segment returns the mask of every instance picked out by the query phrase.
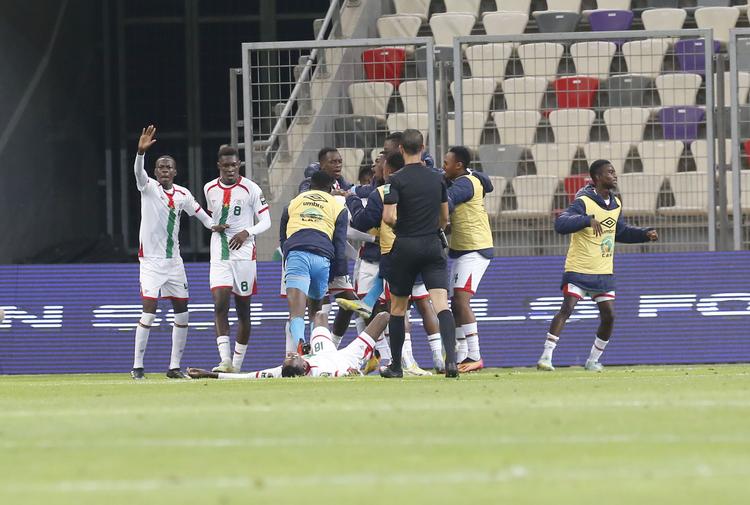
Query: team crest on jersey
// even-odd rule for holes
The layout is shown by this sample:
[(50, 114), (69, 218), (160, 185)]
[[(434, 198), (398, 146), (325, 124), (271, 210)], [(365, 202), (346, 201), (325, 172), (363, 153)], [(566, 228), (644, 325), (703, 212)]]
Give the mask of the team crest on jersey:
[(602, 221), (601, 224), (604, 227), (610, 229), (616, 226), (616, 220), (611, 217), (608, 217)]
[(308, 194), (304, 196), (305, 199), (316, 202), (323, 202), (327, 200), (326, 196), (315, 194)]
[(613, 253), (614, 245), (614, 241), (613, 237), (609, 236), (602, 239), (600, 246), (602, 257), (611, 257)]
[(301, 212), (300, 215), (302, 221), (311, 222), (316, 222), (320, 221), (324, 219), (324, 213), (316, 208), (308, 208)]
[(383, 191), (384, 195), (388, 195), (390, 192), (390, 184), (385, 184), (383, 187)]
[(267, 202), (263, 194), (261, 192), (260, 199), (260, 203), (263, 205), (267, 205)]

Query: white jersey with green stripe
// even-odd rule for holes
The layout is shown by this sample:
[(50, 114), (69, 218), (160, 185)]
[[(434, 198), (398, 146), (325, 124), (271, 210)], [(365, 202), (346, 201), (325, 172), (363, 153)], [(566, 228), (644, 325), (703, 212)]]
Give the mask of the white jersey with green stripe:
[[(211, 181), (204, 186), (204, 192), (206, 200), (206, 207), (211, 215), (214, 224), (226, 224), (230, 226), (223, 233), (212, 233), (211, 242), (211, 261), (224, 260), (255, 260), (255, 235), (264, 231), (270, 226), (270, 219), (268, 215), (269, 207), (259, 186), (247, 178), (240, 176), (234, 185), (226, 186), (218, 178)], [(247, 230), (250, 236), (238, 250), (229, 250), (229, 242), (233, 236), (243, 230)], [(258, 224), (253, 224), (257, 218)]]
[(188, 189), (174, 183), (169, 190), (164, 189), (155, 179), (148, 177), (144, 167), (144, 155), (137, 155), (134, 169), (137, 187), (141, 195), (141, 218), (139, 236), (139, 257), (167, 259), (180, 257), (179, 240), (180, 218), (183, 211), (191, 216), (195, 215), (203, 222), (204, 226), (210, 227), (210, 218), (202, 209)]

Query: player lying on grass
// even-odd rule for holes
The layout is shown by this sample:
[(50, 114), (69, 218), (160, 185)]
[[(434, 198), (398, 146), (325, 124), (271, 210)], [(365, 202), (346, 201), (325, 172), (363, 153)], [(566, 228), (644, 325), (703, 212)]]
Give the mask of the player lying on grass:
[(388, 324), (389, 315), (383, 312), (375, 316), (360, 335), (343, 349), (337, 349), (328, 326), (328, 318), (326, 312), (320, 311), (315, 314), (311, 340), (311, 354), (301, 356), (296, 353), (288, 353), (282, 364), (274, 368), (247, 373), (217, 373), (195, 368), (188, 368), (188, 375), (195, 379), (207, 378), (220, 379), (258, 379), (301, 376), (322, 377), (338, 377), (361, 374), (360, 369), (367, 363), (372, 368), (371, 360), (375, 343), (372, 335), (380, 336)]

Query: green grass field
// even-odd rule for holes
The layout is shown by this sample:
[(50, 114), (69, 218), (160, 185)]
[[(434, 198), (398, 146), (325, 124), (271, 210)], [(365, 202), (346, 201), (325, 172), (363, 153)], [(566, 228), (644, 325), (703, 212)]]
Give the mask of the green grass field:
[(691, 504), (746, 503), (750, 483), (750, 366), (612, 367), (597, 375), (573, 368), (545, 374), (527, 369), (492, 369), (451, 381), (438, 377), (386, 381), (376, 377), (341, 379), (289, 379), (270, 381), (168, 381), (153, 373), (148, 381), (136, 383), (123, 375), (0, 376), (0, 504), (72, 504), (193, 503), (197, 504), (440, 503), (522, 503)]

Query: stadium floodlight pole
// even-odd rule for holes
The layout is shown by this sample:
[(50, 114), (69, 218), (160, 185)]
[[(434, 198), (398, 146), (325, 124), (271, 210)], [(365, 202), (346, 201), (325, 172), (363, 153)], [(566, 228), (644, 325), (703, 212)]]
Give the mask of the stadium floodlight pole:
[(750, 36), (750, 29), (731, 29), (728, 48), (730, 63), (730, 92), (731, 102), (730, 113), (732, 161), (732, 193), (731, 198), (733, 202), (733, 249), (738, 251), (742, 249), (741, 230), (742, 213), (741, 208), (741, 176), (740, 172), (741, 164), (739, 134), (738, 94), (737, 41), (738, 36), (743, 35)]

